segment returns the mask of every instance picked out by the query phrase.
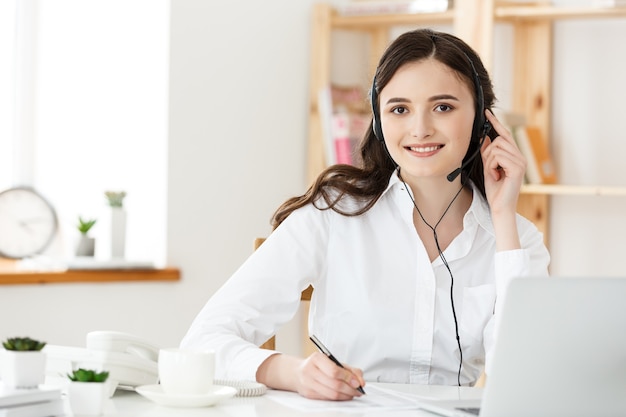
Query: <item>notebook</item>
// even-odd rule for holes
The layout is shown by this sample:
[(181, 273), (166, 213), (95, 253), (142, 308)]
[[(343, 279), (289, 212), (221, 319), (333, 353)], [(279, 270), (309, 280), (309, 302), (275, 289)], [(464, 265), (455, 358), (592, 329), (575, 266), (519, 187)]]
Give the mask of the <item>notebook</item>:
[(501, 315), (499, 331), (493, 353), (492, 363), (481, 401), (420, 400), (420, 405), (423, 409), (446, 416), (514, 417), (518, 416), (553, 417), (626, 416), (626, 278), (524, 278), (511, 281)]

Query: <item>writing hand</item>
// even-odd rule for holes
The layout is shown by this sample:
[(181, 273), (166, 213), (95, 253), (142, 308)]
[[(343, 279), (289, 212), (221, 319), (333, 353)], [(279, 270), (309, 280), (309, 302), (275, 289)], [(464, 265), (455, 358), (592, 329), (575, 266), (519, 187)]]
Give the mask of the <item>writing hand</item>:
[(305, 397), (314, 399), (333, 400), (349, 400), (362, 395), (357, 389), (365, 385), (361, 369), (351, 367), (346, 365), (339, 367), (325, 355), (319, 352), (315, 352), (303, 361), (301, 365), (297, 371), (298, 375), (298, 386), (297, 391)]

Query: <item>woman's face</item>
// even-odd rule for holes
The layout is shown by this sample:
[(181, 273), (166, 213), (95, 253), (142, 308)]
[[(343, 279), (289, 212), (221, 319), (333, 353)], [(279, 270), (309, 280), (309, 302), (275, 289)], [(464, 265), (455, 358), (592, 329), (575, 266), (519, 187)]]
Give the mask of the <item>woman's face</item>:
[(386, 145), (392, 158), (400, 166), (403, 179), (407, 181), (419, 178), (444, 178), (460, 166), (469, 146), (475, 111), (474, 99), (469, 86), (449, 67), (434, 59), (429, 59), (408, 63), (400, 67), (380, 93), (379, 100), (382, 128)]

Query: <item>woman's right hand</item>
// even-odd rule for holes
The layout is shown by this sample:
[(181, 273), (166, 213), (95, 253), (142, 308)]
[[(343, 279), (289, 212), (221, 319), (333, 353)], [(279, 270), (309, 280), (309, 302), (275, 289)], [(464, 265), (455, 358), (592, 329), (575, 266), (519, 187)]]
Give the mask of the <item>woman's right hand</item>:
[(330, 400), (348, 400), (363, 395), (356, 389), (365, 385), (361, 370), (347, 366), (339, 367), (325, 355), (319, 352), (315, 352), (304, 360), (297, 371), (298, 379), (298, 384), (297, 392), (306, 398)]
[(263, 383), (271, 388), (293, 391), (297, 392), (304, 397), (312, 399), (346, 401), (362, 395), (356, 388), (366, 385), (361, 370), (349, 366), (339, 367), (326, 356), (319, 352), (315, 352), (305, 359), (291, 357), (283, 354), (278, 354), (271, 356), (262, 363), (257, 372), (257, 381)]

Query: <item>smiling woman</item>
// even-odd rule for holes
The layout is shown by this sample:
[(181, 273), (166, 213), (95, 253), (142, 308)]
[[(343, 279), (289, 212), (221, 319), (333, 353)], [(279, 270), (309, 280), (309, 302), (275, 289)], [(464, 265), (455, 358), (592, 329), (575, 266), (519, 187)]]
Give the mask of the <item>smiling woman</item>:
[[(48, 198), (57, 210), (59, 218), (59, 234), (45, 254), (57, 257), (71, 257), (78, 237), (74, 227), (78, 214), (102, 219), (107, 209), (103, 194), (106, 189), (125, 189), (131, 195), (126, 204), (129, 215), (126, 254), (128, 258), (161, 262), (165, 259), (167, 131), (167, 89), (168, 1), (132, 0), (123, 2), (64, 0), (49, 2), (11, 0), (2, 2), (1, 18), (8, 21), (16, 34), (13, 41), (0, 43), (1, 68), (12, 68), (0, 82), (9, 86), (12, 94), (2, 95), (17, 98), (0, 106), (0, 119), (14, 122), (15, 130), (4, 124), (0, 133), (0, 155), (16, 155), (14, 169), (1, 161), (0, 191), (14, 185), (32, 185)], [(107, 228), (99, 225), (92, 230), (99, 242), (107, 241)], [(20, 74), (16, 79), (6, 78), (12, 74)], [(7, 26), (0, 24), (4, 33)], [(95, 253), (106, 258), (106, 253)]]

